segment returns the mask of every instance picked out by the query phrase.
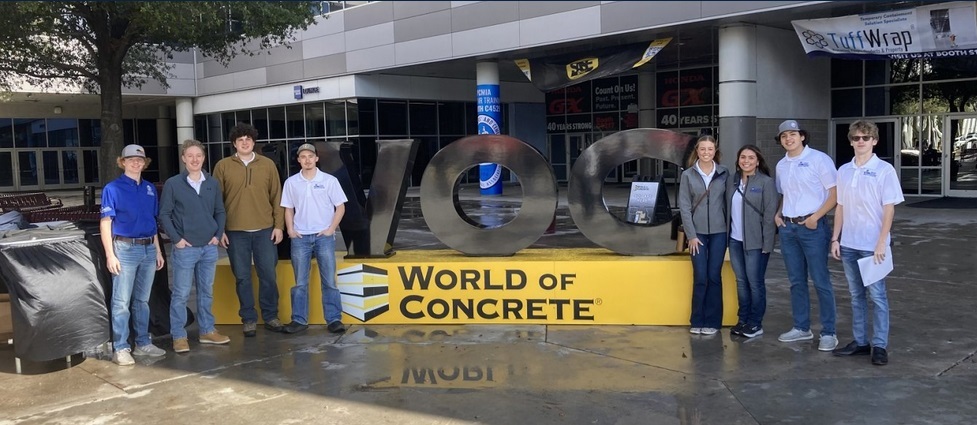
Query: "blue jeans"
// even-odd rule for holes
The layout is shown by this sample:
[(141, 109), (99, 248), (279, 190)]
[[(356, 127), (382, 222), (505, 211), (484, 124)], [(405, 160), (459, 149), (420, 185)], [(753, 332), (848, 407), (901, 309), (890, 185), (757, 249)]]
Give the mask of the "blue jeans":
[(889, 325), (889, 311), (885, 283), (884, 279), (873, 283), (868, 286), (863, 285), (857, 260), (861, 258), (874, 256), (874, 252), (857, 250), (841, 246), (841, 257), (851, 296), (853, 336), (857, 344), (863, 346), (868, 344), (866, 329), (867, 325), (868, 309), (867, 296), (871, 298), (873, 306), (873, 337), (870, 345), (879, 348), (887, 348)]
[(722, 327), (723, 306), (721, 273), (727, 246), (727, 232), (711, 234), (697, 234), (697, 237), (702, 244), (697, 255), (691, 255), (693, 271), (692, 311), (690, 319), (691, 327), (708, 327), (717, 329)]
[(749, 325), (762, 326), (762, 321), (765, 314), (766, 304), (765, 274), (769, 258), (769, 253), (762, 253), (762, 249), (744, 250), (743, 242), (730, 238), (729, 247), (729, 255), (732, 268), (736, 277), (739, 308), (738, 313), (739, 322)]
[(218, 257), (217, 245), (206, 245), (201, 247), (174, 248), (171, 257), (171, 266), (173, 270), (172, 295), (170, 309), (170, 334), (174, 339), (187, 338), (185, 326), (187, 321), (186, 306), (190, 294), (191, 286), (195, 286), (197, 295), (197, 317), (200, 334), (212, 333), (215, 329), (215, 320), (212, 313), (213, 291), (213, 285)]
[(254, 304), (254, 291), (251, 277), (252, 263), (253, 259), (259, 282), (259, 303), (263, 321), (267, 323), (272, 320), (278, 319), (278, 305), (279, 295), (276, 276), (276, 267), (278, 259), (277, 247), (271, 239), (272, 227), (253, 232), (237, 231), (225, 231), (229, 241), (227, 249), (230, 265), (236, 280), (236, 290), (240, 305), (239, 315), (244, 323), (249, 323), (257, 322), (257, 315)]
[(136, 346), (144, 346), (152, 342), (148, 329), (149, 323), (149, 310), (148, 303), (155, 276), (157, 251), (154, 244), (141, 245), (118, 241), (113, 241), (114, 252), (120, 263), (120, 274), (112, 276), (112, 288), (111, 309), (113, 346), (116, 351), (131, 348), (128, 341), (130, 328), (130, 318), (132, 319)]
[(318, 265), (322, 298), (323, 313), (327, 324), (341, 320), (342, 311), (341, 296), (336, 284), (335, 243), (335, 235), (329, 236), (319, 236), (315, 234), (311, 234), (291, 239), (291, 258), (295, 279), (295, 286), (291, 289), (292, 323), (308, 324), (308, 315), (309, 305), (308, 288), (311, 266), (311, 259), (314, 253)]
[(808, 286), (808, 275), (813, 282), (819, 303), (819, 311), (822, 328), (821, 336), (835, 335), (836, 308), (833, 290), (828, 269), (828, 254), (832, 229), (828, 227), (826, 219), (822, 217), (818, 222), (818, 227), (814, 231), (802, 225), (787, 222), (785, 227), (780, 228), (780, 244), (790, 285), (791, 301), (793, 316), (793, 327), (806, 332), (811, 329), (810, 318), (810, 296)]

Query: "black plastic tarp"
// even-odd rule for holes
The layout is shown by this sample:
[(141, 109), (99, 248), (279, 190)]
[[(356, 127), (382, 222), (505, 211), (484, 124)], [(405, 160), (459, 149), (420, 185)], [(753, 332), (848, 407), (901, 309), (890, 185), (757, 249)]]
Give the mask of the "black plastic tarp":
[(35, 229), (0, 232), (0, 275), (8, 287), (13, 321), (15, 355), (33, 361), (53, 360), (89, 350), (110, 340), (110, 326), (109, 311), (106, 300), (112, 284), (100, 277), (96, 262), (101, 264), (101, 258), (94, 258), (84, 230), (62, 228), (58, 229)]

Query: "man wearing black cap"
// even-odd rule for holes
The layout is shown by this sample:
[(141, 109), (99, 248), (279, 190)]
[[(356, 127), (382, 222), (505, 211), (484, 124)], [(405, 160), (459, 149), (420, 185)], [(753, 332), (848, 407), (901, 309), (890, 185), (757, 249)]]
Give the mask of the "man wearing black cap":
[[(150, 162), (141, 146), (132, 144), (125, 147), (116, 162), (124, 171), (123, 175), (105, 185), (101, 195), (101, 209), (100, 232), (108, 270), (112, 275), (112, 295), (110, 312), (112, 321), (113, 362), (123, 366), (134, 365), (133, 355), (164, 356), (165, 351), (153, 345), (148, 329), (149, 323), (149, 311), (148, 302), (156, 271), (163, 267), (164, 260), (157, 238), (157, 216), (159, 201), (154, 184), (141, 178), (141, 174)], [(135, 335), (135, 349), (129, 345), (130, 311)]]
[(838, 346), (835, 327), (836, 315), (836, 306), (827, 263), (832, 229), (828, 226), (825, 216), (836, 205), (836, 170), (830, 157), (824, 153), (808, 146), (807, 134), (795, 120), (787, 120), (780, 124), (777, 140), (786, 149), (786, 156), (778, 162), (776, 169), (776, 183), (778, 191), (782, 194), (781, 207), (775, 216), (775, 221), (780, 230), (781, 249), (790, 283), (793, 328), (779, 336), (778, 340), (782, 342), (813, 340), (810, 321), (810, 299), (808, 285), (808, 274), (814, 283), (819, 303), (819, 311), (822, 328), (820, 333), (819, 350), (829, 352)]
[(298, 161), (302, 170), (285, 181), (280, 205), (285, 208), (285, 221), (287, 233), (291, 241), (291, 261), (295, 278), (295, 286), (291, 289), (292, 321), (283, 329), (287, 333), (295, 333), (308, 329), (308, 288), (312, 256), (316, 258), (319, 271), (323, 313), (329, 332), (340, 333), (347, 331), (341, 320), (342, 316), (341, 296), (336, 284), (335, 243), (335, 234), (344, 214), (347, 199), (338, 180), (333, 176), (318, 169), (318, 157), (314, 145), (306, 143), (298, 147)]

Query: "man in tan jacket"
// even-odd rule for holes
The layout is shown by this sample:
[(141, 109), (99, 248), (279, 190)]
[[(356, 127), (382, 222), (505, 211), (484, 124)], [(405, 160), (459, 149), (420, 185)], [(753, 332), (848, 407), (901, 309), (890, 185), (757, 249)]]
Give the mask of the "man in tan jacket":
[(251, 265), (253, 259), (259, 281), (259, 304), (266, 329), (276, 332), (283, 332), (283, 326), (278, 317), (278, 306), (279, 296), (275, 271), (278, 257), (276, 245), (283, 240), (284, 214), (280, 205), (282, 185), (276, 165), (272, 160), (254, 152), (257, 130), (248, 123), (239, 123), (229, 131), (236, 153), (219, 161), (215, 167), (213, 174), (221, 189), (226, 210), (226, 230), (221, 243), (227, 250), (232, 271), (236, 279), (236, 289), (240, 304), (239, 314), (242, 320), (244, 337), (253, 337), (256, 333), (257, 313), (254, 306), (253, 285), (251, 279)]

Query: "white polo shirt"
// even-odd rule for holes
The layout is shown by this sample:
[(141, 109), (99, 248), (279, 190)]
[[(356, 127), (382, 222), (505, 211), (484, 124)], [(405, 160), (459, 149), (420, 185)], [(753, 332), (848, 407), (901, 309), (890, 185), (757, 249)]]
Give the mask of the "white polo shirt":
[(329, 227), (335, 215), (335, 207), (347, 202), (347, 198), (338, 181), (334, 176), (317, 169), (315, 177), (310, 180), (305, 179), (300, 172), (289, 177), (284, 184), (280, 205), (285, 208), (295, 208), (293, 221), (294, 230), (302, 235), (315, 234)]
[(787, 217), (798, 217), (815, 213), (824, 203), (828, 197), (828, 190), (836, 185), (836, 172), (833, 162), (829, 156), (807, 145), (799, 156), (793, 158), (786, 156), (777, 163), (776, 170), (776, 184), (778, 192), (783, 195), (783, 203), (782, 216)]
[[(843, 206), (843, 226), (840, 244), (846, 247), (863, 251), (874, 251), (881, 231), (884, 205), (895, 205), (904, 201), (901, 186), (894, 167), (873, 154), (872, 158), (861, 167), (855, 165), (854, 160), (841, 166), (838, 172), (838, 204)], [(886, 245), (890, 242), (887, 238)]]

